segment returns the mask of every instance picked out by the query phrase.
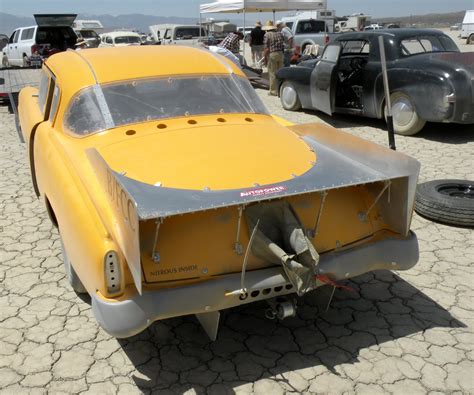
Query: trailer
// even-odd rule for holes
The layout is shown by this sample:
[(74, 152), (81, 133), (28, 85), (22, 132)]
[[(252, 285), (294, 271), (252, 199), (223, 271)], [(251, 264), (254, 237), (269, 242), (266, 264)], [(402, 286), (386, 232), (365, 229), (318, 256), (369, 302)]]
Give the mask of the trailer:
[(474, 10), (467, 10), (464, 18), (462, 24), (461, 33), (461, 37), (462, 39), (466, 39), (466, 43), (469, 44), (474, 44)]

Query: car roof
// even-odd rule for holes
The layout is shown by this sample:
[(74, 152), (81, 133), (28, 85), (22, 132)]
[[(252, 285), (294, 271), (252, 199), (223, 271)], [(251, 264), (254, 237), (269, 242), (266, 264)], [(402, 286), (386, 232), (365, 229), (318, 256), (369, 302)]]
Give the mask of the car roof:
[[(101, 38), (103, 36), (109, 36), (115, 38), (115, 37), (130, 36), (139, 36), (139, 34), (135, 32), (131, 31), (114, 31), (112, 32), (104, 33), (100, 34)], [(84, 30), (83, 28), (82, 30)], [(92, 28), (91, 30), (93, 30)]]
[(127, 80), (150, 78), (156, 78), (180, 75), (192, 75), (196, 76), (205, 75), (228, 74), (233, 73), (240, 76), (245, 76), (238, 67), (224, 57), (213, 54), (208, 50), (184, 46), (153, 46), (133, 46), (87, 49), (80, 51), (71, 50), (53, 55), (47, 59), (45, 64), (52, 72), (59, 82), (65, 96), (71, 96), (80, 90), (96, 83), (104, 84)]
[(395, 29), (382, 29), (366, 31), (356, 32), (339, 33), (334, 39), (338, 41), (345, 39), (353, 39), (366, 37), (371, 36), (379, 36), (381, 35), (389, 37), (395, 37), (403, 39), (403, 38), (416, 36), (421, 35), (445, 35), (442, 31), (434, 29), (427, 29), (405, 28), (399, 28)]

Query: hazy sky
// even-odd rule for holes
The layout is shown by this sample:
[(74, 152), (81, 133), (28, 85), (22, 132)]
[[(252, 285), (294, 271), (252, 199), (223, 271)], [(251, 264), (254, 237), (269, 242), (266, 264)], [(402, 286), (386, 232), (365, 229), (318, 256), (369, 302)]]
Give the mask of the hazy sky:
[[(120, 0), (0, 0), (0, 11), (7, 13), (24, 16), (30, 16), (34, 13), (59, 13), (66, 12), (96, 14), (109, 14), (114, 15), (136, 13), (152, 15), (193, 17), (198, 16), (199, 4), (213, 1), (199, 0), (132, 0), (128, 1)], [(376, 17), (403, 16), (414, 14), (440, 13), (460, 11), (468, 9), (474, 9), (474, 0), (358, 0), (328, 0), (328, 8), (336, 10), (337, 15), (345, 15), (356, 12), (362, 12)]]

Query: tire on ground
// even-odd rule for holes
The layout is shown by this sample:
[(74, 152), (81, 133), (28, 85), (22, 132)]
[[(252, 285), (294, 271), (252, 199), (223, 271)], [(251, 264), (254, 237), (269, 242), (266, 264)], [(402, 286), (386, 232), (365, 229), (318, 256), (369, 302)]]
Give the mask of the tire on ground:
[[(406, 94), (402, 92), (395, 92), (390, 95), (392, 108), (393, 124), (395, 133), (400, 135), (409, 136), (414, 135), (420, 131), (424, 126), (427, 123), (419, 117), (412, 99)], [(413, 110), (412, 115), (408, 122), (404, 124), (397, 122), (396, 112), (397, 104), (400, 104), (404, 102), (407, 103)], [(386, 117), (387, 111), (386, 104), (384, 107), (384, 113)]]
[(467, 227), (474, 227), (474, 181), (470, 181), (453, 179), (447, 179), (443, 180), (436, 180), (423, 183), (418, 185), (416, 194), (415, 211), (422, 216), (437, 222), (453, 225)]
[(87, 293), (86, 289), (82, 283), (74, 269), (68, 256), (62, 239), (61, 240), (62, 254), (63, 258), (66, 275), (67, 280), (75, 292), (79, 294)]

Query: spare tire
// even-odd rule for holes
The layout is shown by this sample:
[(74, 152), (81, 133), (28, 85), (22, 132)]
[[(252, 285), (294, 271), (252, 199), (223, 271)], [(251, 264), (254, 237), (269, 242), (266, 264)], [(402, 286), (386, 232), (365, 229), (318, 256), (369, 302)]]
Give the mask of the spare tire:
[(453, 179), (446, 179), (444, 180), (436, 180), (423, 183), (418, 185), (416, 194), (415, 211), (422, 216), (434, 221), (457, 226), (474, 227), (474, 181), (470, 181)]

